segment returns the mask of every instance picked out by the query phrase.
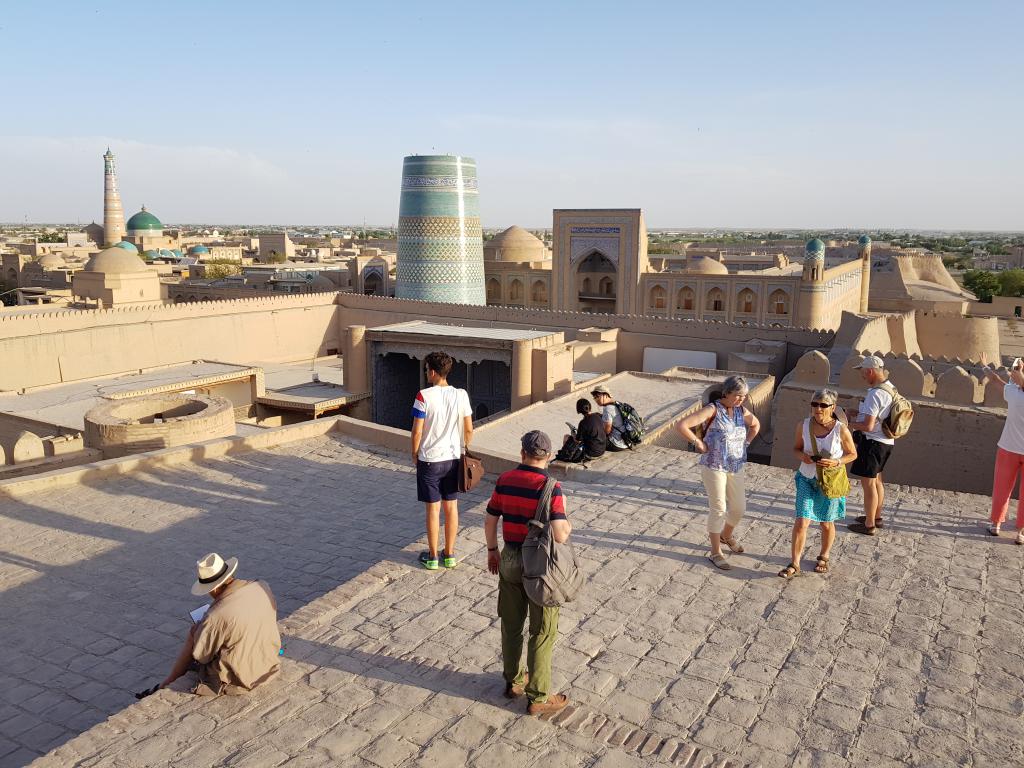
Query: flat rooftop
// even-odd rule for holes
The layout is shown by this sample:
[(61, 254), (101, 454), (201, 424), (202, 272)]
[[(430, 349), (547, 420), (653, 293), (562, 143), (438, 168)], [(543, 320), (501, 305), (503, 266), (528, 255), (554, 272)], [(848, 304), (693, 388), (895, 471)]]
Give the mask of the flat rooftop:
[[(615, 399), (632, 405), (644, 419), (647, 431), (652, 432), (669, 423), (699, 400), (708, 387), (722, 378), (711, 377), (646, 374), (625, 372), (615, 375), (603, 382)], [(547, 432), (555, 444), (560, 445), (563, 435), (569, 432), (565, 422), (570, 422), (575, 426), (580, 418), (575, 409), (576, 400), (589, 394), (580, 390), (547, 402), (535, 404), (479, 427), (474, 433), (473, 446), (488, 450), (513, 458), (519, 456), (521, 436), (530, 430), (539, 429)]]
[(551, 331), (528, 330), (502, 327), (465, 326), (441, 324), (424, 321), (411, 321), (408, 322), (370, 328), (369, 331), (384, 332), (400, 334), (413, 334), (449, 337), (468, 337), (492, 340), (509, 341), (526, 340), (542, 338), (553, 335)]
[[(0, 501), (0, 608), (5, 636), (0, 676), (0, 766), (21, 766), (46, 753), (45, 765), (219, 765), (502, 766), (535, 763), (556, 766), (878, 766), (1022, 765), (1024, 678), (1021, 548), (983, 533), (990, 501), (986, 497), (896, 486), (886, 489), (887, 530), (873, 539), (839, 528), (828, 576), (812, 573), (818, 534), (810, 533), (803, 576), (788, 583), (775, 575), (788, 562), (793, 512), (792, 470), (747, 465), (748, 511), (737, 533), (748, 553), (731, 557), (733, 571), (718, 571), (707, 562), (706, 500), (693, 454), (650, 446), (609, 457), (611, 471), (563, 481), (576, 551), (587, 581), (577, 601), (562, 608), (553, 662), (554, 687), (570, 696), (573, 708), (555, 721), (523, 717), (524, 703), (502, 697), (496, 577), (487, 574), (483, 521), (494, 478), (460, 499), (459, 568), (429, 573), (415, 564), (425, 542), (409, 457), (334, 434), (195, 464), (150, 466)], [(189, 627), (195, 560), (211, 549), (240, 559), (239, 576), (266, 579), (277, 597), (285, 648), (281, 678), (245, 697), (197, 698), (183, 692), (186, 680), (138, 703), (131, 694), (163, 678)], [(860, 510), (859, 488), (855, 487), (850, 514)]]
[(192, 363), (170, 366), (139, 373), (125, 374), (43, 387), (20, 394), (16, 392), (0, 392), (0, 413), (13, 414), (43, 422), (78, 430), (84, 429), (84, 417), (87, 411), (112, 395), (129, 396), (156, 391), (165, 391), (239, 377), (254, 375), (256, 370), (246, 366), (213, 362), (197, 361)]

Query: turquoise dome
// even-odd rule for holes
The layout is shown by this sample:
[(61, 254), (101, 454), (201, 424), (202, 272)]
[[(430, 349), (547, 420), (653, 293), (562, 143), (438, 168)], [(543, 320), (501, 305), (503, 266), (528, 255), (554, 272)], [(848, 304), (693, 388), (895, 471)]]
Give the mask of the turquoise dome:
[(138, 250), (136, 246), (130, 242), (126, 241), (122, 241), (118, 243), (113, 246), (127, 251), (132, 252), (137, 254)]
[(141, 211), (130, 217), (126, 224), (127, 231), (162, 231), (163, 227), (162, 223), (143, 206)]
[(858, 240), (858, 244), (862, 246), (870, 245), (872, 241), (870, 237), (866, 234), (860, 236)]
[(196, 245), (189, 249), (191, 254), (204, 254), (209, 253), (209, 249), (203, 245)]
[(805, 258), (807, 259), (824, 260), (825, 247), (824, 243), (818, 238), (813, 238), (807, 242), (805, 250)]
[(183, 254), (181, 250), (179, 249), (171, 249), (170, 252), (172, 255), (178, 258), (181, 258)]
[(149, 260), (159, 258), (163, 255), (160, 251), (153, 249), (149, 249), (143, 252), (143, 257)]

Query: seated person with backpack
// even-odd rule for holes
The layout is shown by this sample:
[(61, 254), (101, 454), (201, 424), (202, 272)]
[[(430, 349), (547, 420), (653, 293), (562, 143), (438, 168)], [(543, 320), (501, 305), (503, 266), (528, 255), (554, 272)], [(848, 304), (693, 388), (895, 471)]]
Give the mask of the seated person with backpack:
[(592, 408), (588, 400), (581, 398), (576, 402), (576, 411), (582, 417), (578, 425), (569, 435), (565, 435), (562, 447), (556, 456), (556, 460), (568, 463), (577, 463), (601, 456), (605, 453), (607, 446), (607, 436), (601, 414), (591, 412)]
[(607, 450), (613, 451), (627, 450), (641, 443), (645, 430), (643, 420), (633, 407), (626, 403), (616, 401), (605, 385), (598, 385), (590, 392), (595, 401), (602, 409), (602, 419), (604, 430), (608, 440)]

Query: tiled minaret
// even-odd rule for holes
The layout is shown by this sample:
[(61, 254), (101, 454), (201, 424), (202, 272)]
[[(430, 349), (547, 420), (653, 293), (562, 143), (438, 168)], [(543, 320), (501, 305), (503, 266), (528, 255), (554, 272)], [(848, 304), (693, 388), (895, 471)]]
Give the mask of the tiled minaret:
[(428, 301), (481, 305), (486, 303), (484, 279), (482, 236), (479, 214), (476, 164), (473, 159), (460, 156), (435, 155), (431, 156), (409, 156), (404, 159), (399, 217), (398, 246), (396, 269), (396, 297)]
[(113, 155), (108, 147), (104, 156), (104, 216), (103, 220), (105, 245), (109, 246), (119, 243), (125, 238), (126, 232), (124, 213), (118, 190), (116, 173)]

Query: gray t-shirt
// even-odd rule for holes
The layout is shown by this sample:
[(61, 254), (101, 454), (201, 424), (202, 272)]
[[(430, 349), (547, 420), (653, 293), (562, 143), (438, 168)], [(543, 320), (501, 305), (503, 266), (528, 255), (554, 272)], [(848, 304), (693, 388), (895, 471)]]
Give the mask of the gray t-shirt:
[(623, 448), (627, 447), (622, 437), (623, 420), (620, 410), (613, 402), (604, 406), (602, 410), (602, 420), (604, 424), (612, 424), (612, 429), (609, 435), (609, 442), (614, 446), (618, 448)]

